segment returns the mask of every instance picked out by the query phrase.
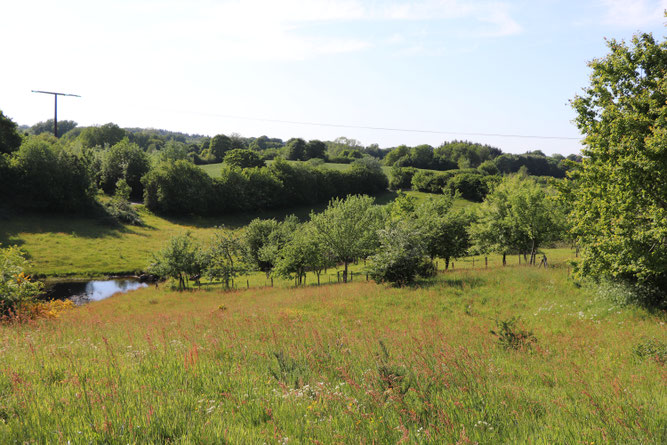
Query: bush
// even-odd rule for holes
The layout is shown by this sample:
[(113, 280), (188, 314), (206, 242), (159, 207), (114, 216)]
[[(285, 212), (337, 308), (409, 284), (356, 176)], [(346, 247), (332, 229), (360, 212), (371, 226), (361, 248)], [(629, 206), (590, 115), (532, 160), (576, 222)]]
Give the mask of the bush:
[(633, 347), (633, 353), (640, 359), (652, 359), (661, 364), (665, 364), (667, 361), (667, 343), (653, 338), (639, 343)]
[(537, 340), (531, 331), (521, 329), (516, 325), (520, 318), (516, 317), (513, 317), (506, 320), (496, 320), (497, 331), (491, 330), (490, 332), (498, 337), (498, 341), (501, 346), (506, 349), (520, 350), (530, 348)]
[(16, 246), (5, 248), (0, 248), (0, 316), (4, 316), (12, 314), (16, 314), (23, 304), (32, 302), (35, 296), (39, 294), (42, 288), (42, 283), (38, 282), (33, 282), (25, 272), (26, 268), (29, 264), (25, 257), (23, 252)]
[(395, 286), (404, 286), (414, 282), (417, 275), (430, 276), (432, 269), (427, 266), (431, 263), (426, 256), (421, 234), (409, 221), (399, 221), (390, 224), (387, 228), (379, 231), (380, 246), (377, 253), (371, 257), (372, 263), (369, 270), (369, 275), (378, 283), (388, 282)]

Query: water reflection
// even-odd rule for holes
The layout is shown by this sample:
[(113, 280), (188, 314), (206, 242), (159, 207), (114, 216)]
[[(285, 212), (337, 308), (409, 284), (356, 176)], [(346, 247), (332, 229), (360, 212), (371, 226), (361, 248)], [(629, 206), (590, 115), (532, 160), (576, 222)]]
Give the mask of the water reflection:
[(46, 299), (70, 299), (79, 305), (92, 301), (97, 301), (105, 299), (119, 292), (126, 292), (147, 286), (147, 284), (139, 282), (137, 278), (119, 278), (121, 279), (103, 280), (95, 280), (83, 282), (67, 282), (55, 283), (47, 287), (45, 295)]

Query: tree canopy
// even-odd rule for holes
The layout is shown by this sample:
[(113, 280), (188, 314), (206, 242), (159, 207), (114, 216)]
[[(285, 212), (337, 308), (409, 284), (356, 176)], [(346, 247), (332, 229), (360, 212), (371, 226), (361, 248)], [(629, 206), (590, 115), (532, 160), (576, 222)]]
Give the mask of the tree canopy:
[(570, 177), (573, 210), (571, 216), (574, 232), (583, 250), (580, 272), (591, 277), (625, 281), (661, 289), (663, 304), (667, 280), (667, 41), (658, 42), (651, 34), (638, 34), (633, 37), (631, 43), (613, 40), (607, 42), (609, 52), (605, 57), (591, 61), (588, 66), (592, 69), (590, 85), (571, 102), (577, 114), (575, 122), (584, 136), (583, 163)]

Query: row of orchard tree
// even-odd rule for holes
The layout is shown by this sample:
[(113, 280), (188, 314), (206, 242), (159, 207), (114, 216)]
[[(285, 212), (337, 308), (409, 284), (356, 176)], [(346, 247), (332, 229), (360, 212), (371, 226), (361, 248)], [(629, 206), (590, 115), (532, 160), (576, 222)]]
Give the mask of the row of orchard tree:
[(348, 281), (349, 265), (360, 260), (368, 260), (367, 271), (374, 280), (399, 285), (410, 284), (417, 276), (427, 277), (434, 274), (436, 258), (444, 259), (447, 268), (450, 260), (474, 252), (524, 253), (533, 257), (547, 243), (562, 238), (564, 231), (564, 214), (555, 194), (529, 178), (514, 176), (505, 179), (477, 209), (454, 209), (452, 196), (435, 196), (419, 202), (403, 193), (389, 206), (379, 206), (368, 196), (355, 195), (342, 199), (333, 199), (324, 212), (311, 214), (309, 221), (302, 223), (292, 216), (281, 221), (254, 219), (241, 233), (220, 229), (209, 241), (201, 242), (186, 234), (173, 238), (155, 257), (150, 270), (157, 275), (177, 279), (181, 289), (185, 287), (187, 277), (203, 277), (215, 281), (220, 280), (227, 287), (237, 277), (252, 271), (262, 271), (268, 275), (293, 279), (300, 284), (308, 271), (314, 273), (319, 283), (320, 274), (329, 267), (342, 266), (342, 282)]

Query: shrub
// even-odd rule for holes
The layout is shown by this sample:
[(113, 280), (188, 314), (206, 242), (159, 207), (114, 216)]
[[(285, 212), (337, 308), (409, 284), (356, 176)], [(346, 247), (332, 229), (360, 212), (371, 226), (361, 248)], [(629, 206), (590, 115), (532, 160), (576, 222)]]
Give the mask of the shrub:
[(531, 331), (523, 330), (517, 326), (520, 317), (513, 317), (506, 320), (496, 320), (497, 331), (492, 330), (489, 332), (498, 337), (498, 342), (503, 348), (517, 350), (529, 348), (537, 340)]
[(0, 248), (0, 316), (5, 316), (10, 314), (14, 314), (24, 305), (33, 301), (34, 297), (38, 295), (42, 288), (42, 283), (38, 282), (33, 282), (28, 275), (26, 275), (25, 270), (29, 264), (25, 257), (23, 252), (16, 246), (5, 248)]
[(667, 343), (653, 338), (639, 343), (633, 347), (633, 353), (640, 359), (652, 359), (661, 364), (665, 364), (667, 361)]
[(431, 264), (425, 253), (425, 247), (422, 241), (422, 234), (408, 221), (390, 222), (389, 227), (379, 231), (380, 246), (377, 253), (371, 257), (372, 262), (369, 273), (373, 280), (379, 283), (387, 282), (395, 286), (403, 286), (414, 282), (417, 275), (430, 274), (430, 269), (424, 263)]

